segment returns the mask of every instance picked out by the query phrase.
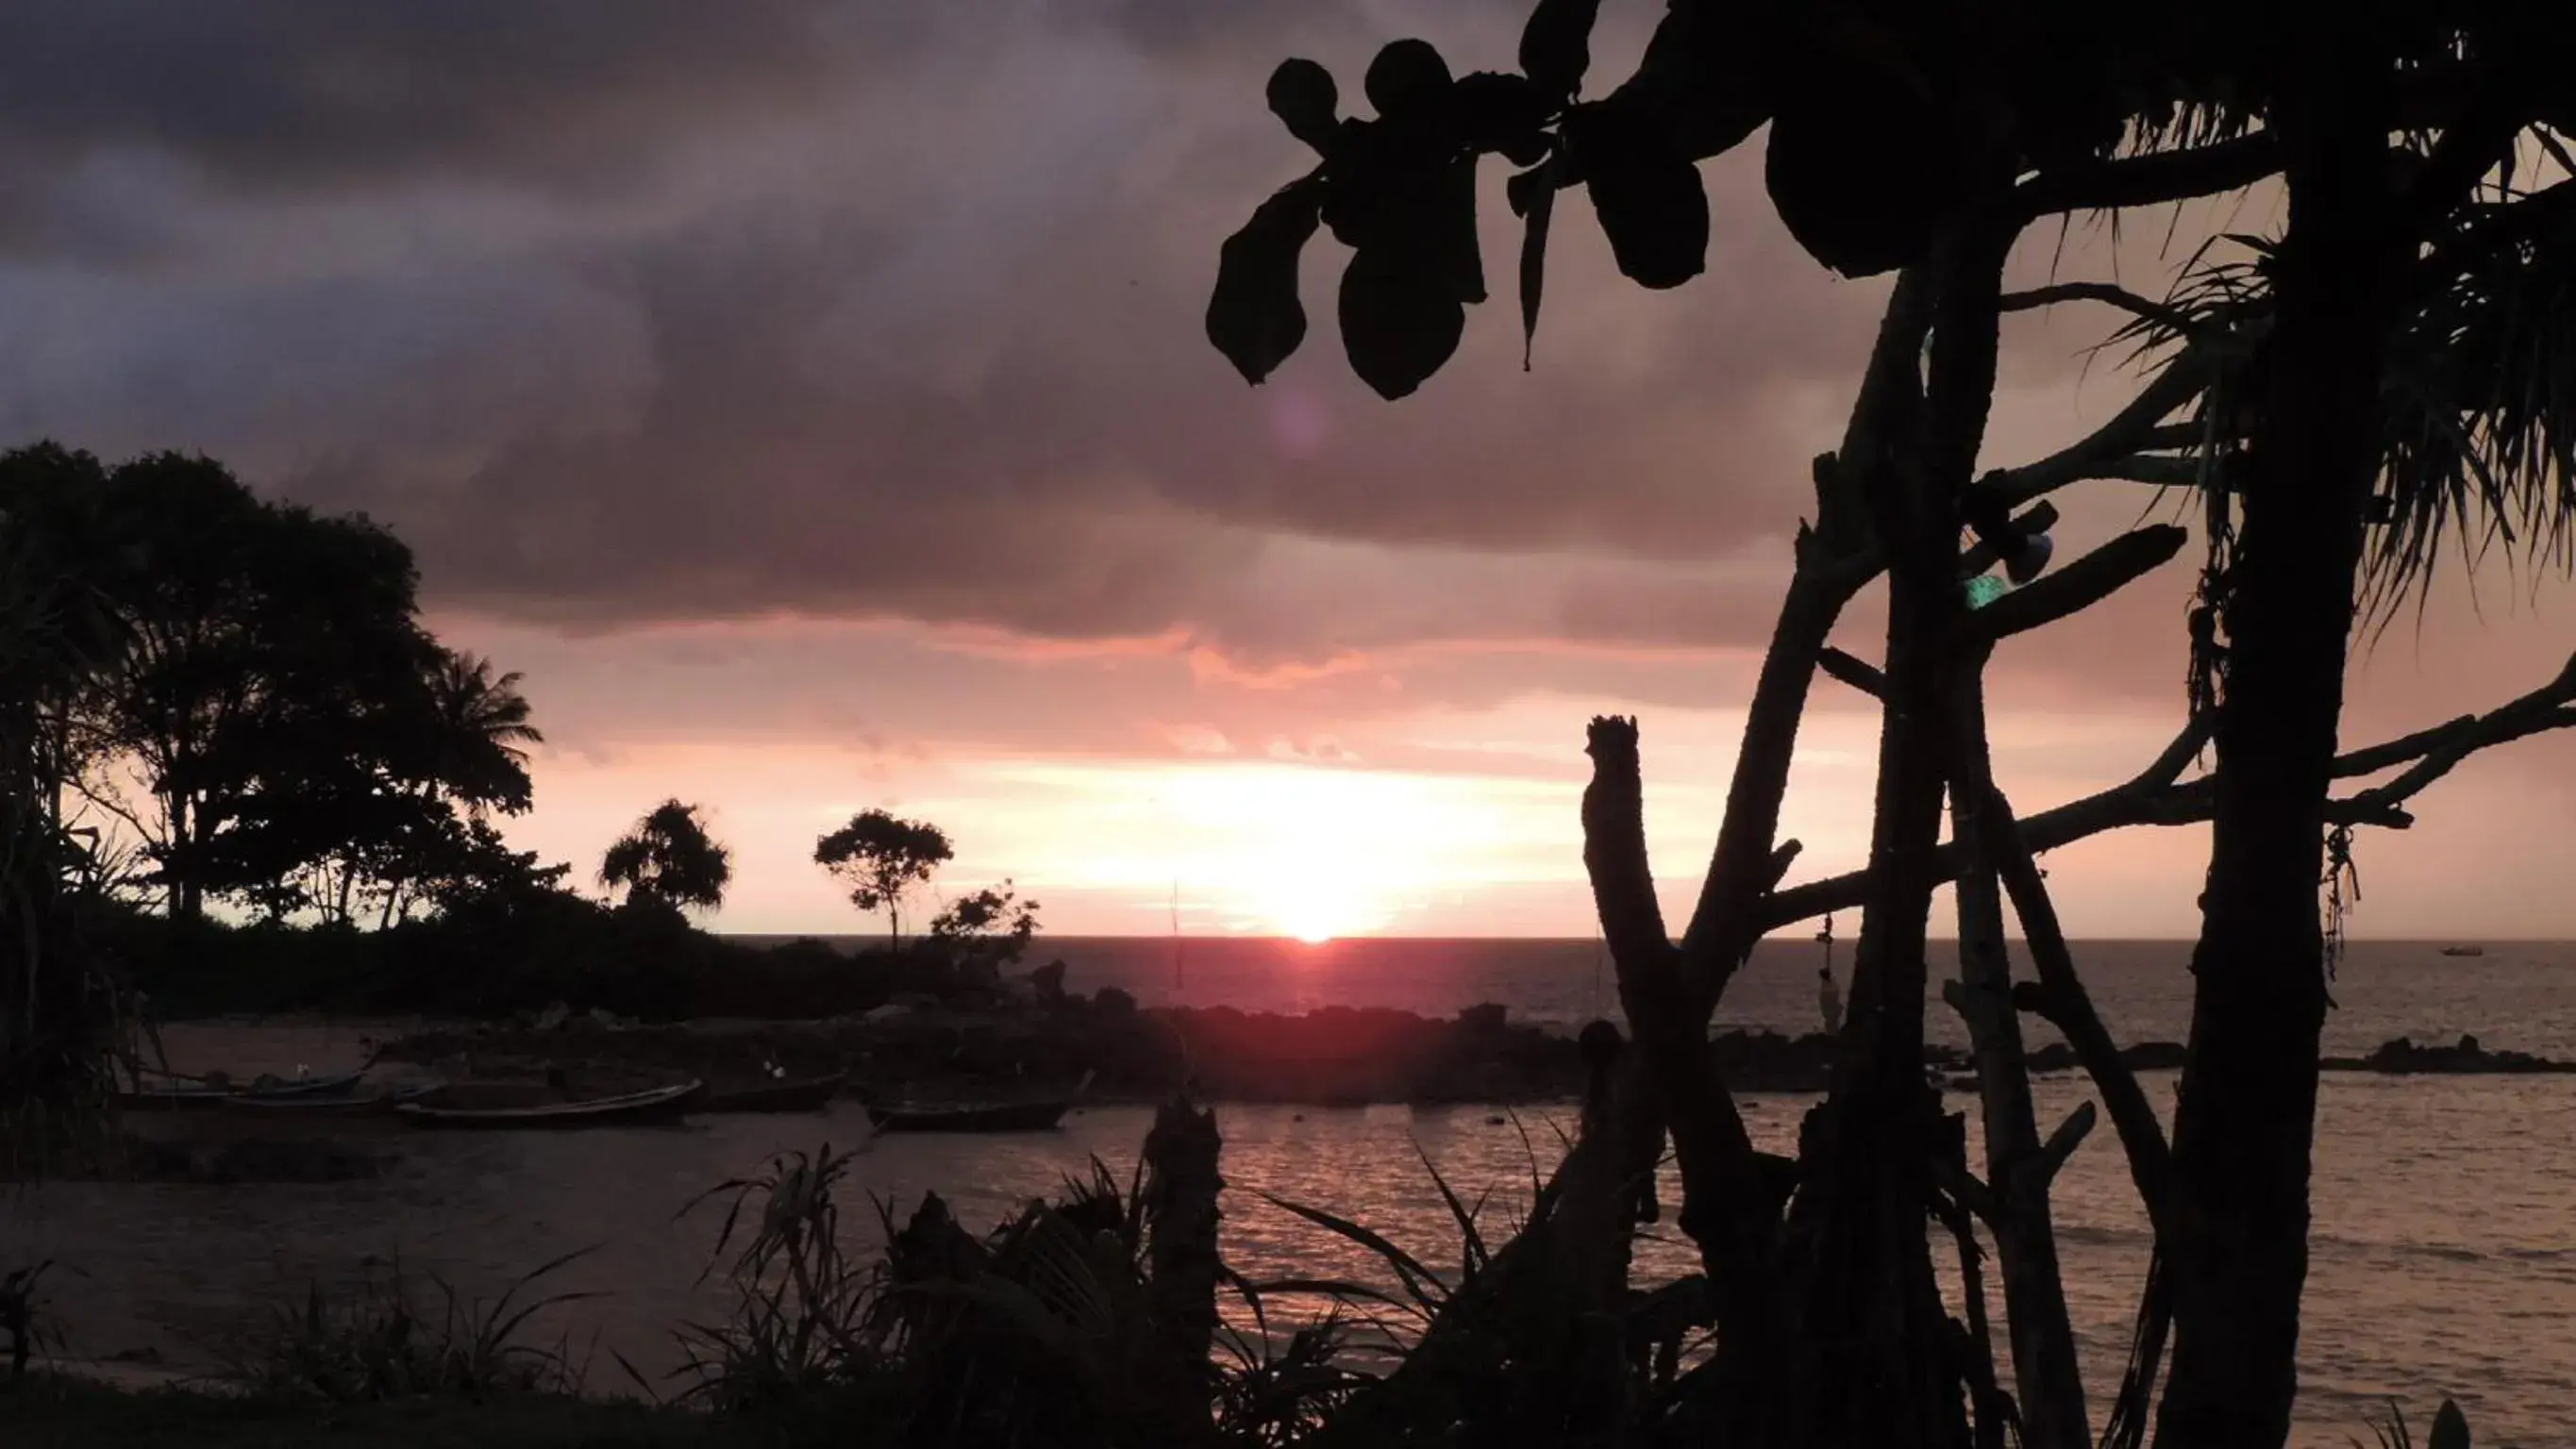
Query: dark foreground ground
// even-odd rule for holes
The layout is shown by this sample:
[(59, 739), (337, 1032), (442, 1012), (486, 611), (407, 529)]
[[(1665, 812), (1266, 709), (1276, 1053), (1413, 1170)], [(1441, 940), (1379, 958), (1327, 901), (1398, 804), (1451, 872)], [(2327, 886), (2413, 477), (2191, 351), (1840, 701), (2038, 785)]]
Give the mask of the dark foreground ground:
[(481, 1403), (445, 1398), (342, 1405), (306, 1400), (257, 1399), (177, 1390), (128, 1391), (68, 1378), (34, 1376), (14, 1390), (0, 1386), (0, 1444), (12, 1449), (443, 1449), (597, 1449), (686, 1445), (694, 1449), (790, 1449), (826, 1442), (825, 1435), (783, 1420), (717, 1419), (677, 1409), (539, 1395), (506, 1397)]

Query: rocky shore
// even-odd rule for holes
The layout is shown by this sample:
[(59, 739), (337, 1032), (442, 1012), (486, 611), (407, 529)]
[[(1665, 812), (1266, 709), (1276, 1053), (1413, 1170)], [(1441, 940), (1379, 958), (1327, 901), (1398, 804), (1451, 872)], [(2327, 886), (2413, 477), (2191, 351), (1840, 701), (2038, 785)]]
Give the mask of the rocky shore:
[[(1586, 1073), (1576, 1043), (1564, 1032), (1512, 1020), (1501, 1006), (1481, 1005), (1442, 1019), (1389, 1009), (1328, 1008), (1300, 1015), (1249, 1013), (1230, 1008), (1142, 1009), (1115, 989), (1036, 1002), (957, 1004), (914, 998), (856, 1016), (808, 1022), (724, 1021), (648, 1025), (603, 1014), (553, 1011), (511, 1022), (432, 1029), (386, 1044), (382, 1056), (458, 1078), (530, 1076), (567, 1068), (597, 1077), (694, 1075), (718, 1084), (847, 1071), (853, 1094), (878, 1098), (1029, 1090), (1089, 1078), (1093, 1100), (1149, 1100), (1185, 1083), (1206, 1100), (1336, 1106), (1372, 1103), (1531, 1102), (1578, 1098)], [(1732, 1088), (1748, 1092), (1820, 1092), (1831, 1074), (1832, 1042), (1824, 1036), (1735, 1030), (1712, 1038), (1714, 1061)], [(2328, 1070), (2394, 1073), (2505, 1073), (2572, 1071), (2576, 1065), (2481, 1047), (2472, 1037), (2450, 1046), (2419, 1046), (2401, 1037), (2365, 1057), (2328, 1058)], [(2132, 1044), (2121, 1056), (2134, 1071), (2176, 1070), (2185, 1053), (2178, 1042)], [(1973, 1088), (1973, 1065), (1962, 1051), (1935, 1046), (1931, 1069), (1952, 1088)], [(2072, 1050), (2054, 1041), (2031, 1052), (2030, 1069), (2042, 1075), (2078, 1071)]]

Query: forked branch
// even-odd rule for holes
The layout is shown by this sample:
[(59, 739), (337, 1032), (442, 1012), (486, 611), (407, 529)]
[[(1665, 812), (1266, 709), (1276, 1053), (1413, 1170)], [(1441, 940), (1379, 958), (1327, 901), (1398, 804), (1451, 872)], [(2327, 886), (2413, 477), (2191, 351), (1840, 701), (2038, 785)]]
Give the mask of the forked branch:
[[(2332, 769), (2336, 779), (2410, 766), (2386, 783), (2327, 803), (2329, 822), (2403, 829), (2413, 824), (2404, 804), (2478, 751), (2550, 731), (2576, 727), (2576, 658), (2547, 684), (2488, 713), (2469, 716), (2339, 756)], [(2185, 825), (2208, 821), (2215, 803), (2207, 777), (2183, 783), (2178, 779), (2209, 738), (2205, 724), (2188, 725), (2149, 768), (2127, 782), (2039, 813), (2018, 823), (2024, 846), (2036, 855), (2107, 831), (2139, 825)], [(1763, 929), (1769, 931), (1832, 911), (1853, 909), (1867, 898), (1867, 872), (1855, 871), (1777, 891), (1764, 902)], [(1955, 881), (1968, 867), (1968, 854), (1955, 840), (1940, 847), (1941, 878)]]

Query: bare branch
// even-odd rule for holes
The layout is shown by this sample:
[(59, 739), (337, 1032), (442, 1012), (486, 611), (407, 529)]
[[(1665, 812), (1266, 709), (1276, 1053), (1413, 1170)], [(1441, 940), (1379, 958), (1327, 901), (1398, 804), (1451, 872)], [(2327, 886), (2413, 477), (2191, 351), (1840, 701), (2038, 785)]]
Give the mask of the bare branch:
[[(2093, 470), (2093, 476), (2100, 479), (2143, 483), (2159, 487), (2200, 487), (2206, 475), (2202, 463), (2192, 458), (2152, 454), (2138, 454), (2105, 463)], [(2226, 487), (2226, 481), (2222, 479), (2219, 486)]]
[(2097, 302), (2127, 311), (2138, 317), (2161, 324), (2182, 335), (2191, 337), (2201, 331), (2205, 324), (2180, 309), (2155, 301), (2110, 282), (2065, 282), (2002, 295), (1999, 309), (2006, 313), (2041, 309), (2068, 302)]
[(2484, 716), (2455, 721), (2431, 733), (2425, 750), (2412, 766), (2387, 783), (2363, 791), (2340, 803), (2356, 811), (2397, 807), (2452, 770), (2468, 756), (2486, 748), (2576, 724), (2576, 710), (2567, 704), (2576, 697), (2576, 660), (2571, 660), (2570, 669), (2549, 685)]
[(2004, 507), (2016, 507), (2069, 484), (2095, 476), (2101, 467), (2149, 449), (2180, 446), (2196, 439), (2197, 434), (2165, 432), (2164, 421), (2191, 402), (2206, 386), (2219, 358), (2215, 344), (2195, 342), (2166, 364), (2120, 412), (2089, 436), (2045, 458), (2018, 468), (1987, 473), (1975, 487), (1993, 492)]
[(2188, 539), (2188, 531), (2175, 525), (2157, 525), (2121, 534), (2068, 565), (2002, 597), (1969, 616), (1970, 628), (1985, 640), (1994, 641), (2046, 625), (2090, 606), (2171, 559)]
[(2002, 1219), (2003, 1210), (1994, 1191), (1971, 1172), (1951, 1161), (1936, 1157), (1933, 1163), (1934, 1180), (1958, 1205), (1992, 1228)]
[(2093, 1103), (2088, 1100), (2079, 1103), (2041, 1145), (2034, 1167), (2035, 1176), (2043, 1183), (2053, 1179), (2097, 1123), (2097, 1114)]
[(1818, 656), (1818, 666), (1824, 673), (1873, 698), (1884, 698), (1885, 677), (1882, 671), (1836, 647), (1828, 646)]
[(2168, 1242), (2166, 1189), (2171, 1173), (2170, 1151), (2161, 1127), (2134, 1073), (2121, 1061), (2116, 1044), (2083, 985), (2047, 891), (2007, 801), (1998, 790), (1988, 792), (1986, 817), (2005, 890), (2020, 921), (2038, 978), (2032, 1003), (2069, 1043), (2102, 1096), (2129, 1161), (2132, 1177), (2161, 1242)]
[(2172, 743), (2130, 783), (2138, 788), (2160, 788), (2172, 785), (2208, 743), (2214, 730), (2214, 718), (2207, 713), (2193, 717)]
[[(2463, 717), (2448, 724), (2338, 756), (2332, 771), (2340, 779), (2412, 763), (2416, 766), (2387, 784), (2327, 803), (2326, 818), (2330, 822), (2404, 829), (2413, 823), (2403, 804), (2475, 752), (2538, 734), (2576, 726), (2576, 661), (2548, 684), (2485, 715)], [(2187, 728), (2148, 769), (2126, 783), (2039, 813), (2019, 823), (2024, 842), (2035, 853), (2056, 849), (2105, 831), (2139, 825), (2177, 826), (2207, 822), (2215, 799), (2208, 779), (2176, 784), (2179, 774), (2206, 741), (2207, 729), (2197, 725)], [(1867, 898), (1867, 872), (1852, 872), (1775, 892), (1766, 900), (1761, 929), (1768, 931), (1831, 911), (1853, 909)], [(1942, 880), (1956, 880), (1969, 864), (1964, 849), (1955, 841), (1942, 845), (1937, 861)]]
[[(1684, 1188), (1680, 1226), (1700, 1247), (1718, 1296), (1721, 1327), (1754, 1332), (1767, 1295), (1762, 1242), (1777, 1214), (1762, 1203), (1758, 1165), (1738, 1107), (1707, 1057), (1704, 1010), (1698, 1009), (1682, 970), (1682, 953), (1669, 938), (1654, 888), (1644, 838), (1638, 728), (1634, 719), (1614, 716), (1593, 719), (1586, 744), (1595, 771), (1582, 803), (1586, 866), (1617, 975), (1622, 1004), (1665, 1115)], [(1786, 867), (1784, 854), (1767, 849), (1755, 868)]]
[[(1674, 954), (1649, 869), (1642, 817), (1642, 791), (1637, 722), (1631, 717), (1597, 716), (1589, 726), (1587, 751), (1594, 761), (1594, 777), (1583, 798), (1584, 858), (1608, 946), (1615, 958), (1636, 968)], [(1663, 961), (1660, 969), (1675, 970), (1677, 962)]]

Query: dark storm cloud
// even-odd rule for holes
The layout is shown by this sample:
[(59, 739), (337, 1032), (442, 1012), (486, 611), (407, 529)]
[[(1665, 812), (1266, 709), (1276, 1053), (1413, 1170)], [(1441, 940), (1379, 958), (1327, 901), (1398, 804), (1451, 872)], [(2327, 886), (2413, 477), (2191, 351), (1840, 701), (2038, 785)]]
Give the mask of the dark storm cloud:
[(332, 0), (255, 0), (210, 5), (190, 0), (19, 0), (0, 12), (0, 149), (19, 169), (64, 166), (120, 148), (164, 151), (222, 185), (289, 189), (374, 184), (402, 176), (452, 174), (584, 181), (630, 167), (679, 135), (750, 108), (775, 108), (841, 75), (854, 59), (914, 32), (915, 6), (883, 5), (834, 10), (808, 0), (547, 0), (442, 0), (435, 4), (345, 4)]
[[(1514, 230), (1490, 197), (1486, 254), (1498, 292), (1448, 371), (1402, 405), (1368, 396), (1340, 361), (1330, 308), (1340, 249), (1320, 239), (1308, 263), (1309, 346), (1263, 389), (1236, 379), (1199, 332), (1218, 241), (1301, 157), (1260, 105), (1261, 77), (1283, 53), (1322, 57), (1353, 90), (1371, 50), (1393, 33), (1437, 34), (1461, 66), (1508, 64), (1520, 5), (1370, 10), (1331, 6), (991, 2), (930, 5), (49, 6), (0, 20), (0, 147), (57, 183), (27, 190), (20, 236), (161, 238), (148, 283), (103, 256), (51, 251), (0, 267), (0, 297), (35, 345), (0, 363), (0, 422), (109, 449), (202, 446), (311, 501), (390, 517), (420, 550), (432, 596), (504, 617), (587, 625), (784, 613), (956, 622), (1066, 639), (1177, 634), (1266, 663), (1425, 640), (1492, 638), (1712, 646), (1759, 640), (1769, 603), (1742, 566), (1776, 567), (1805, 500), (1807, 457), (1834, 440), (1881, 289), (1826, 279), (1771, 221), (1752, 149), (1707, 168), (1718, 224), (1707, 275), (1675, 293), (1643, 293), (1617, 277), (1579, 198), (1560, 219), (1535, 372), (1522, 372), (1507, 280)], [(1605, 75), (1647, 18), (1602, 40)]]

